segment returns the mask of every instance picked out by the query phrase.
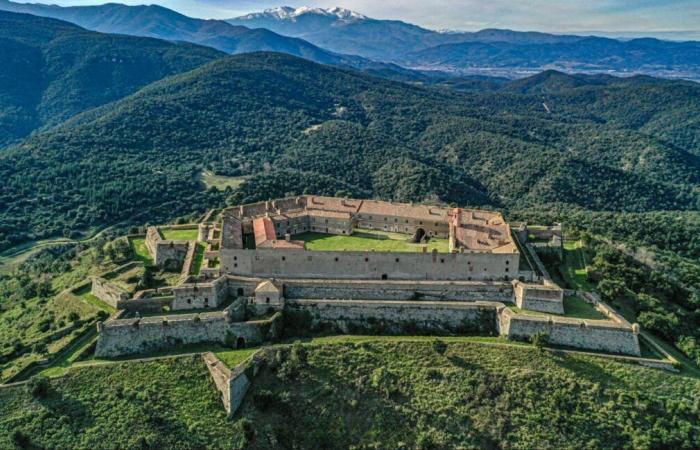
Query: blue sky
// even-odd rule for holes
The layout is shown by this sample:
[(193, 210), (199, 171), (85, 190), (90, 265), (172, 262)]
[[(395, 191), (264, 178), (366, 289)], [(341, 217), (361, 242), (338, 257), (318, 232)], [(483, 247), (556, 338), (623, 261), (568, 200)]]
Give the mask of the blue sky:
[[(339, 6), (355, 10), (371, 17), (402, 20), (435, 29), (475, 30), (490, 27), (559, 32), (583, 31), (652, 33), (657, 32), (679, 32), (700, 35), (700, 0), (303, 0), (299, 1), (241, 0), (122, 0), (128, 4), (157, 3), (191, 16), (206, 18), (227, 18), (283, 4), (296, 7), (304, 5), (326, 7)], [(103, 3), (95, 0), (50, 0), (61, 5), (82, 5)]]

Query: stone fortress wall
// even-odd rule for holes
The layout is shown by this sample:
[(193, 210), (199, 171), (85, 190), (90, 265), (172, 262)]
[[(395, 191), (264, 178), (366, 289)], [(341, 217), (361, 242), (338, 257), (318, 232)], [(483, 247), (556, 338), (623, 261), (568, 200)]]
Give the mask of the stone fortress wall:
[(91, 294), (111, 306), (118, 309), (119, 303), (129, 299), (130, 295), (122, 289), (115, 285), (110, 283), (109, 281), (101, 277), (93, 277), (92, 279)]
[(147, 227), (145, 244), (154, 261), (155, 265), (162, 266), (169, 263), (174, 265), (181, 266), (185, 260), (189, 250), (191, 243), (187, 241), (181, 241), (165, 240), (158, 228), (154, 226)]
[(641, 355), (638, 337), (639, 327), (635, 325), (599, 320), (584, 320), (564, 317), (544, 316), (534, 316), (514, 313), (508, 307), (504, 307), (498, 311), (498, 321), (499, 333), (513, 339), (529, 339), (537, 333), (546, 333), (551, 344), (637, 356)]
[(496, 309), (493, 304), (474, 302), (397, 301), (319, 300), (292, 300), (286, 299), (285, 314), (296, 315), (300, 313), (307, 315), (312, 330), (319, 329), (327, 330), (331, 327), (335, 332), (346, 333), (387, 333), (402, 334), (406, 333), (433, 334), (464, 334), (477, 332), (489, 335), (496, 333)]
[(527, 284), (514, 279), (512, 283), (514, 295), (514, 302), (518, 308), (529, 310), (557, 314), (564, 314), (564, 291), (549, 280), (545, 279), (544, 284)]
[(98, 324), (99, 335), (95, 352), (96, 357), (112, 357), (156, 351), (182, 345), (205, 343), (225, 344), (231, 335), (240, 347), (260, 344), (276, 338), (279, 332), (281, 316), (277, 314), (270, 319), (258, 321), (245, 321), (245, 305), (240, 301), (223, 311), (207, 313), (174, 315), (170, 316), (113, 320)]
[(253, 275), (263, 277), (294, 277), (327, 279), (350, 278), (358, 279), (435, 280), (502, 280), (517, 272), (520, 254), (514, 253), (495, 254), (485, 253), (420, 253), (337, 251), (308, 251), (301, 249), (287, 249), (280, 251), (273, 249), (248, 250), (244, 249), (233, 249), (221, 251), (221, 260), (223, 272), (235, 275)]

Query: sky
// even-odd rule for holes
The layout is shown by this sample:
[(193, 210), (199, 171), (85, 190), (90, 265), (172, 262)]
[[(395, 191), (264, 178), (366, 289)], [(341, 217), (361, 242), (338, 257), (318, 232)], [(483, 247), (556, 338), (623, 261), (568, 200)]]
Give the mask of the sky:
[[(229, 18), (281, 5), (294, 6), (344, 7), (377, 19), (398, 19), (428, 28), (472, 31), (487, 28), (503, 28), (552, 32), (598, 32), (603, 34), (630, 33), (634, 35), (660, 33), (669, 33), (669, 37), (693, 36), (700, 39), (700, 0), (300, 0), (111, 0), (117, 2), (131, 4), (156, 3), (193, 17), (208, 18)], [(83, 0), (51, 0), (50, 2), (65, 6), (99, 4), (107, 1)], [(45, 0), (32, 0), (39, 3)]]

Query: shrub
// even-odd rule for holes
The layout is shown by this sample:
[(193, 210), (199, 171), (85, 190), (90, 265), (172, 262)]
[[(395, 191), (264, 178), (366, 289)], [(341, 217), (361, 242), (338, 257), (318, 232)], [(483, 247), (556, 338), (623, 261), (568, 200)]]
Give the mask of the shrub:
[(543, 332), (538, 332), (531, 337), (531, 341), (533, 345), (537, 348), (541, 350), (542, 349), (549, 343), (549, 336), (547, 333)]
[(80, 315), (75, 312), (71, 312), (68, 317), (68, 320), (72, 322), (76, 322), (80, 320)]
[(31, 440), (29, 436), (20, 430), (14, 430), (11, 436), (12, 441), (16, 448), (27, 449), (31, 447)]
[(439, 339), (435, 339), (432, 343), (432, 347), (435, 352), (441, 355), (442, 355), (446, 352), (448, 345), (443, 341)]
[(40, 376), (36, 376), (31, 378), (27, 384), (27, 389), (31, 396), (35, 398), (45, 398), (49, 393), (50, 389), (50, 385), (49, 381), (46, 377)]
[(235, 334), (230, 331), (227, 331), (224, 341), (225, 346), (230, 348), (235, 349), (237, 345), (237, 338)]

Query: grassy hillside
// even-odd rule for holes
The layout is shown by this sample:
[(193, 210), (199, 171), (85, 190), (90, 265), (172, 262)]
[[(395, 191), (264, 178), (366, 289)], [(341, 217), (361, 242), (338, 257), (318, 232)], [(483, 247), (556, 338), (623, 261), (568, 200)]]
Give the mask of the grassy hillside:
[(0, 231), (10, 244), (24, 239), (19, 230), (26, 224), (35, 238), (129, 218), (141, 212), (145, 217), (156, 214), (158, 205), (170, 202), (184, 208), (195, 203), (202, 205), (200, 175), (202, 168), (227, 176), (250, 175), (231, 201), (248, 201), (303, 192), (381, 197), (407, 201), (434, 199), (463, 204), (525, 207), (556, 202), (593, 209), (638, 211), (698, 208), (700, 179), (700, 160), (694, 147), (683, 148), (636, 129), (590, 117), (547, 112), (539, 94), (469, 94), (412, 87), (277, 54), (261, 53), (225, 58), (192, 71), (157, 82), (123, 100), (78, 116), (54, 130), (35, 136), (0, 157), (0, 173), (8, 184), (1, 198)]
[(193, 45), (169, 43), (161, 40), (94, 33), (65, 22), (28, 15), (0, 11), (0, 64), (4, 68), (0, 73), (0, 147), (19, 138), (25, 137), (34, 130), (48, 124), (56, 124), (80, 112), (121, 98), (152, 82), (172, 74), (186, 71), (225, 55), (212, 49)]
[(384, 448), (689, 448), (700, 446), (699, 416), (693, 402), (700, 386), (699, 380), (600, 358), (552, 354), (521, 346), (499, 346), (451, 341), (442, 354), (429, 342), (390, 341), (337, 343), (283, 349), (255, 380), (239, 414), (229, 422), (203, 362), (197, 356), (138, 363), (122, 363), (74, 369), (65, 377), (51, 380), (47, 390), (21, 386), (0, 390), (0, 447), (10, 447), (13, 441), (40, 447), (141, 448)]

